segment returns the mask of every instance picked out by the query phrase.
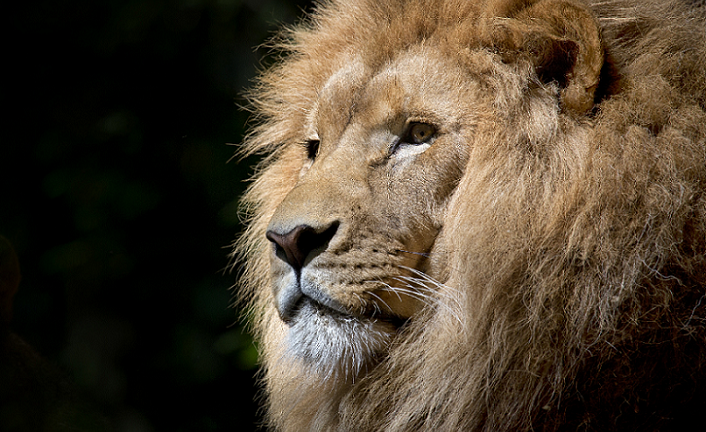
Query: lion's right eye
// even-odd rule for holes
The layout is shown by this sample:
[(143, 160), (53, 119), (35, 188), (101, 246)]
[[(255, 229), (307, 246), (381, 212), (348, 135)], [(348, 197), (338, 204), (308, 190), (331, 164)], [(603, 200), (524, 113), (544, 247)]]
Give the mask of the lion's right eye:
[(407, 135), (407, 142), (414, 145), (422, 144), (427, 142), (431, 139), (435, 132), (435, 128), (431, 125), (426, 123), (414, 123), (410, 125), (409, 131)]
[(400, 137), (393, 145), (390, 152), (392, 154), (398, 153), (404, 148), (404, 155), (408, 155), (418, 154), (426, 150), (433, 142), (437, 135), (437, 127), (431, 124), (422, 122), (410, 122), (407, 126), (404, 132)]
[(401, 143), (410, 144), (415, 146), (423, 144), (428, 144), (434, 137), (436, 133), (436, 127), (428, 123), (418, 122), (411, 122), (408, 126), (401, 139)]

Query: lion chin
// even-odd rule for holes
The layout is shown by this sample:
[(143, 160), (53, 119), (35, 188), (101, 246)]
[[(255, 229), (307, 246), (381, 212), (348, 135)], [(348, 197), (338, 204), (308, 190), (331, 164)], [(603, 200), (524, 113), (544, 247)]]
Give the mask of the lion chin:
[(682, 430), (701, 423), (706, 403), (706, 4), (695, 0), (332, 0), (320, 3), (310, 17), (281, 36), (282, 59), (261, 75), (251, 97), (257, 124), (245, 140), (243, 154), (265, 156), (242, 202), (250, 217), (235, 252), (244, 259), (241, 297), (247, 304), (261, 355), (267, 426), (281, 431), (571, 431)]
[(287, 355), (303, 361), (312, 372), (332, 380), (352, 380), (371, 367), (375, 357), (386, 350), (395, 331), (394, 325), (386, 322), (357, 318), (334, 311), (310, 302), (305, 302), (287, 333), (286, 341)]

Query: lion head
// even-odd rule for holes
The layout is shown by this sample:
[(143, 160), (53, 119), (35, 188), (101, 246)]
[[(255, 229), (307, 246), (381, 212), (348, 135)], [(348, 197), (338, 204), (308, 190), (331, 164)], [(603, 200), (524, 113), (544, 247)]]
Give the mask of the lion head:
[(475, 2), (456, 0), (336, 0), (320, 4), (313, 15), (285, 35), (280, 44), (287, 55), (263, 75), (251, 97), (259, 123), (246, 139), (245, 152), (267, 154), (244, 201), (252, 217), (237, 250), (246, 258), (244, 298), (250, 299), (261, 349), (270, 425), (281, 430), (546, 430), (667, 428), (682, 424), (685, 401), (706, 406), (702, 384), (706, 384), (706, 35), (703, 7), (678, 1), (491, 0)]

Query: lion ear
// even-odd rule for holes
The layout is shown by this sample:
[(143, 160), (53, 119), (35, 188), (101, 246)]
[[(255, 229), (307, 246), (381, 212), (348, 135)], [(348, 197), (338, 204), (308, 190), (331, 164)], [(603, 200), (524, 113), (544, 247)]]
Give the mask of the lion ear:
[(604, 49), (598, 24), (592, 13), (583, 6), (566, 0), (540, 0), (536, 2), (529, 0), (510, 1), (502, 0), (495, 2), (491, 1), (486, 13), (494, 17), (490, 36), (493, 43), (500, 51), (507, 62), (526, 57), (533, 66), (539, 79), (546, 83), (554, 81), (560, 86), (562, 108), (570, 113), (582, 115), (592, 108), (604, 61)]

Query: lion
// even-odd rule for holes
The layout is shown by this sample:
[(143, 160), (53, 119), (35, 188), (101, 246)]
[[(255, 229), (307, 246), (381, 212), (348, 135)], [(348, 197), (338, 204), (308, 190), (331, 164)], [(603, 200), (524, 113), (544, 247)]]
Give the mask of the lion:
[(260, 349), (267, 427), (283, 431), (437, 431), (680, 430), (701, 423), (706, 398), (706, 8), (701, 2), (682, 0), (325, 0), (275, 42), (282, 57), (260, 76), (250, 96), (256, 123), (244, 142), (244, 154), (264, 156), (243, 201), (249, 220), (234, 252), (245, 259), (240, 297), (246, 301)]

